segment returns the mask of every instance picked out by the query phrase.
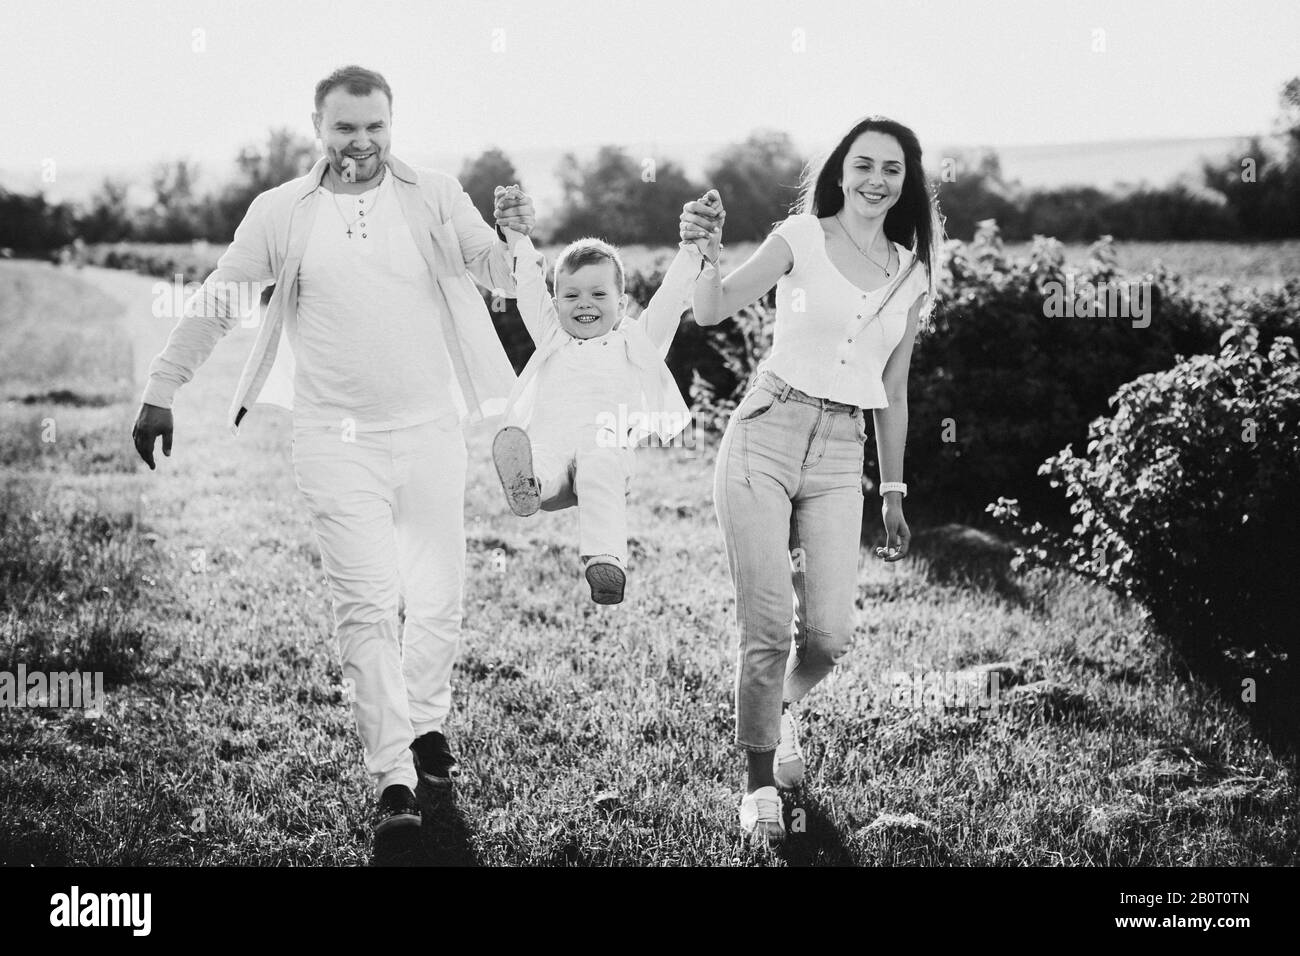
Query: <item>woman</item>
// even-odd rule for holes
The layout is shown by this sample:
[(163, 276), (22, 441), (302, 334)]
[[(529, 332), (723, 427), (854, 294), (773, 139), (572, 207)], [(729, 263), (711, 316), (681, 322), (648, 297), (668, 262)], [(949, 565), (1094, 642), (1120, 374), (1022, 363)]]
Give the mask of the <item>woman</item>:
[(868, 117), (851, 128), (822, 162), (806, 171), (796, 212), (779, 225), (747, 262), (723, 279), (716, 268), (724, 213), (717, 193), (682, 207), (680, 237), (703, 244), (707, 261), (694, 294), (694, 316), (702, 326), (715, 324), (778, 288), (773, 346), (728, 424), (717, 458), (714, 498), (735, 591), (740, 637), (736, 691), (736, 744), (748, 754), (748, 779), (739, 817), (744, 833), (779, 842), (785, 834), (778, 789), (799, 785), (805, 768), (791, 706), (827, 675), (852, 645), (863, 498), (861, 478), (866, 434), (865, 409), (872, 409), (879, 459), (887, 547), (875, 549), (886, 562), (906, 557), (911, 536), (903, 515), (903, 464), (907, 422), (906, 384), (917, 327), (928, 323), (941, 226), (924, 178), (919, 141), (909, 128), (882, 117)]

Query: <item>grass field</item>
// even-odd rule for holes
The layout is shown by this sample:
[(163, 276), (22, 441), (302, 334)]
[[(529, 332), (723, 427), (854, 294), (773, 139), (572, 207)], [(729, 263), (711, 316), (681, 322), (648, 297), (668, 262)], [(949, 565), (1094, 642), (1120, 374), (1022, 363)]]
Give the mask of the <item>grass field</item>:
[[(858, 642), (848, 665), (811, 695), (804, 713), (809, 779), (787, 802), (791, 838), (783, 852), (748, 847), (734, 831), (743, 764), (731, 744), (735, 613), (710, 497), (711, 449), (646, 451), (630, 515), (633, 538), (628, 603), (611, 609), (591, 605), (576, 573), (576, 524), (570, 512), (515, 519), (500, 499), (484, 434), (473, 434), (466, 518), (469, 546), (464, 645), (449, 732), (466, 769), (456, 802), (425, 826), (423, 850), (400, 862), (501, 864), (1256, 865), (1300, 862), (1295, 755), (1272, 752), (1251, 734), (1246, 716), (1180, 673), (1134, 608), (1094, 587), (1054, 573), (1012, 574), (1002, 543), (963, 527), (916, 528), (914, 557), (887, 567), (863, 551)], [(109, 687), (103, 717), (49, 709), (0, 709), (0, 864), (369, 864), (371, 797), (333, 645), (327, 585), (288, 462), (289, 417), (260, 406), (233, 439), (222, 419), (254, 331), (237, 328), (176, 400), (176, 447), (153, 474), (126, 453), (144, 367), (165, 339), (170, 323), (150, 317), (150, 279), (93, 269), (72, 276), (35, 264), (0, 263), (0, 355), (25, 378), (19, 392), (45, 399), (6, 405), (0, 424), (0, 641), (7, 667), (104, 669)], [(951, 671), (997, 661), (1005, 694), (996, 715), (909, 707), (891, 701), (885, 672)], [(47, 392), (54, 381), (75, 392), (109, 395), (108, 404), (80, 406)]]

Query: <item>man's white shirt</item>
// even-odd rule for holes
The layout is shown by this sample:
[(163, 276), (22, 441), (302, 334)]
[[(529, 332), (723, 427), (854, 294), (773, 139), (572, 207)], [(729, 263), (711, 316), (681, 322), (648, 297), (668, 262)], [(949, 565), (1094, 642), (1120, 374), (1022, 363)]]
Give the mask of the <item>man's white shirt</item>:
[(436, 420), (454, 424), (457, 414), (449, 389), (451, 370), (435, 305), (434, 282), (413, 240), (395, 196), (390, 174), (377, 187), (357, 195), (335, 194), (322, 187), (311, 200), (319, 204), (300, 268), (297, 316), (286, 316), (286, 328), (296, 357), (294, 421), (297, 425), (348, 425), (359, 431), (389, 430)]

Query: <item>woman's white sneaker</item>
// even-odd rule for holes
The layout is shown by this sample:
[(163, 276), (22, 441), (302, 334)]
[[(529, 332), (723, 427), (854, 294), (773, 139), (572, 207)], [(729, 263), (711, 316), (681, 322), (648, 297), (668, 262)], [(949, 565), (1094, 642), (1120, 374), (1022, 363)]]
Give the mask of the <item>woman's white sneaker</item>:
[(781, 715), (780, 728), (780, 740), (774, 755), (774, 777), (778, 787), (782, 789), (794, 789), (802, 783), (805, 768), (805, 764), (798, 738), (798, 724), (792, 711), (787, 710)]
[(739, 814), (741, 831), (757, 840), (765, 840), (770, 843), (781, 843), (785, 837), (785, 828), (782, 813), (782, 805), (777, 789), (773, 787), (764, 787), (742, 797)]

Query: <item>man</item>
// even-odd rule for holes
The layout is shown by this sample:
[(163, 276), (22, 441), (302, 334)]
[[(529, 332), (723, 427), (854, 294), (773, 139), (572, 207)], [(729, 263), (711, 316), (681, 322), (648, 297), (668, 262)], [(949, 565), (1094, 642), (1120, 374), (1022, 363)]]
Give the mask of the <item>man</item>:
[[(463, 518), (466, 454), (462, 425), (499, 416), (516, 378), (473, 281), (513, 297), (512, 267), (501, 232), (486, 224), (454, 177), (408, 166), (390, 155), (392, 92), (381, 74), (349, 65), (318, 83), (312, 120), (325, 154), (307, 175), (256, 196), (226, 251), (152, 363), (133, 437), (137, 450), (152, 470), (155, 438), (170, 456), (174, 390), (189, 380), (237, 318), (237, 301), (256, 301), (255, 292), (271, 281), (275, 285), (229, 412), (233, 431), (256, 402), (278, 404), (293, 411), (293, 458), (296, 480), (308, 508), (331, 590), (342, 669), (379, 802), (376, 834), (420, 823), (414, 787), (449, 788), (458, 771), (442, 727), (450, 706), (450, 676), (459, 645), (465, 554)], [(527, 234), (536, 223), (530, 198), (513, 190), (496, 202), (497, 223)], [(400, 648), (396, 624), (400, 591), (405, 596), (405, 620)]]

